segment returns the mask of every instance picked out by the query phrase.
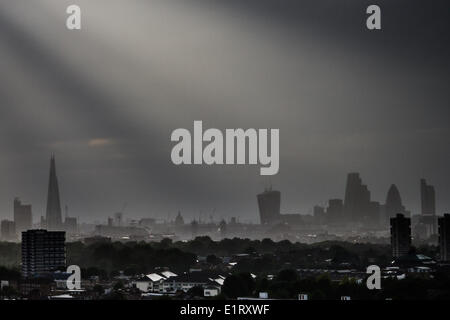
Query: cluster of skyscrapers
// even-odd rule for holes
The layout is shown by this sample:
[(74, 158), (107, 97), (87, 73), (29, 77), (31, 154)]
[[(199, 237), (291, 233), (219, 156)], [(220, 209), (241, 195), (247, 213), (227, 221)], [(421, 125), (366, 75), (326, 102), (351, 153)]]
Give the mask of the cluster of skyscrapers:
[(413, 216), (403, 205), (399, 190), (395, 184), (390, 185), (384, 204), (372, 200), (370, 192), (360, 177), (359, 173), (349, 173), (347, 177), (344, 199), (330, 199), (326, 207), (314, 206), (312, 219), (307, 220), (306, 216), (280, 214), (281, 192), (270, 189), (266, 190), (262, 194), (257, 195), (261, 224), (266, 225), (288, 224), (293, 225), (305, 225), (305, 221), (311, 224), (328, 228), (327, 230), (345, 230), (349, 231), (368, 230), (388, 230), (390, 225), (393, 252), (394, 256), (404, 255), (409, 250), (411, 243), (411, 236), (426, 239), (439, 236), (443, 256), (448, 258), (448, 230), (448, 214), (441, 218), (436, 215), (436, 207), (435, 190), (433, 186), (428, 184), (425, 179), (420, 179), (421, 212)]
[[(398, 212), (409, 218), (412, 214), (403, 205), (399, 190), (395, 184), (391, 185), (387, 193), (386, 199), (384, 204), (371, 200), (371, 194), (367, 186), (362, 182), (359, 173), (349, 173), (347, 177), (344, 199), (330, 199), (326, 207), (320, 206), (315, 206), (313, 210), (314, 223), (329, 226), (338, 226), (345, 227), (349, 229), (356, 229), (362, 226), (378, 229), (386, 229), (389, 225), (390, 218), (395, 217)], [(257, 195), (261, 224), (274, 224), (286, 222), (295, 223), (295, 222), (302, 223), (301, 215), (288, 215), (280, 213), (280, 203), (281, 195), (279, 191), (269, 189), (258, 195)], [(430, 235), (437, 234), (437, 219), (435, 209), (435, 197), (434, 186), (429, 186), (423, 178), (420, 182), (422, 209), (416, 224), (419, 229), (424, 228), (420, 233)]]
[[(46, 215), (41, 217), (39, 225), (40, 228), (50, 231), (66, 231), (73, 234), (77, 228), (77, 218), (66, 216), (63, 223), (59, 189), (54, 155), (50, 160), (50, 170), (48, 188)], [(2, 220), (0, 224), (0, 235), (2, 240), (13, 241), (20, 239), (22, 232), (34, 228), (33, 221), (32, 206), (29, 204), (23, 204), (19, 198), (14, 198), (13, 216), (13, 220)]]
[[(441, 260), (450, 260), (450, 215), (446, 214), (442, 217), (436, 216), (435, 193), (434, 187), (428, 184), (423, 178), (420, 182), (421, 200), (421, 214), (411, 217), (410, 213), (403, 204), (398, 188), (393, 183), (388, 190), (385, 203), (381, 204), (371, 199), (371, 193), (363, 182), (358, 173), (350, 173), (347, 177), (344, 199), (329, 199), (327, 207), (315, 206), (312, 218), (309, 223), (330, 228), (336, 227), (351, 230), (357, 230), (361, 228), (386, 229), (390, 226), (392, 253), (395, 258), (408, 254), (411, 247), (412, 229), (416, 229), (416, 234), (429, 236), (438, 235)], [(77, 227), (77, 219), (66, 216), (65, 222), (62, 218), (60, 195), (56, 170), (55, 159), (53, 155), (50, 160), (50, 168), (46, 214), (41, 219), (39, 228), (33, 230), (32, 207), (28, 204), (23, 204), (19, 198), (14, 198), (14, 221), (6, 220), (1, 221), (1, 235), (3, 240), (17, 240), (21, 235), (22, 243), (22, 272), (25, 277), (30, 277), (51, 272), (63, 268), (65, 264), (65, 246), (66, 232), (74, 232)], [(299, 214), (281, 214), (281, 192), (269, 188), (257, 196), (261, 224), (269, 226), (278, 224), (294, 226), (304, 225), (306, 217)], [(122, 214), (117, 214), (114, 221), (108, 218), (108, 225), (97, 228), (121, 228), (122, 222)], [(177, 224), (183, 224), (180, 213), (177, 217)], [(221, 224), (219, 229), (225, 233), (226, 224)]]
[(59, 190), (58, 181), (56, 173), (55, 157), (52, 156), (50, 162), (50, 170), (46, 213), (46, 217), (41, 219), (41, 227), (46, 229), (29, 230), (22, 233), (22, 276), (26, 278), (44, 276), (58, 270), (64, 269), (66, 264), (65, 239), (64, 225), (63, 225)]
[[(347, 179), (344, 199), (329, 199), (327, 208), (318, 206), (314, 206), (313, 224), (350, 230), (357, 230), (362, 228), (380, 230), (390, 228), (392, 255), (397, 258), (406, 255), (410, 252), (412, 240), (412, 218), (415, 237), (423, 237), (438, 236), (440, 252), (440, 260), (450, 261), (450, 214), (445, 214), (441, 217), (436, 216), (435, 193), (434, 187), (427, 184), (425, 179), (420, 179), (421, 209), (420, 214), (411, 217), (411, 213), (404, 207), (398, 188), (393, 183), (389, 188), (384, 205), (371, 200), (371, 193), (363, 182), (358, 173), (349, 173)], [(299, 215), (286, 215), (280, 213), (281, 201), (281, 193), (270, 188), (257, 195), (261, 224), (266, 225), (288, 224), (292, 225), (299, 224), (304, 224), (305, 220)]]
[(33, 229), (32, 208), (30, 204), (23, 204), (19, 198), (14, 198), (14, 221), (6, 220), (1, 221), (1, 236), (2, 240), (13, 241), (21, 238), (22, 242), (22, 275), (26, 278), (41, 276), (48, 274), (56, 270), (60, 270), (64, 268), (66, 263), (65, 258), (65, 238), (66, 230), (72, 231), (76, 226), (77, 223), (75, 218), (67, 217), (63, 224), (58, 182), (56, 171), (55, 159), (52, 155), (50, 162), (50, 170), (47, 201), (46, 216), (41, 218), (40, 229)]
[(391, 185), (387, 193), (385, 204), (371, 200), (371, 194), (367, 186), (362, 182), (359, 173), (348, 173), (344, 199), (334, 199), (328, 200), (328, 207), (314, 206), (314, 217), (321, 223), (329, 225), (344, 225), (354, 229), (357, 225), (364, 226), (368, 226), (384, 228), (389, 224), (389, 219), (399, 213), (410, 216), (410, 212), (403, 205), (399, 190), (395, 184)]
[[(318, 206), (314, 207), (314, 216), (318, 222), (330, 226), (344, 226), (351, 229), (362, 227), (377, 229), (385, 229), (389, 224), (390, 219), (400, 213), (407, 217), (411, 217), (411, 212), (403, 205), (399, 190), (395, 184), (391, 185), (387, 193), (386, 199), (384, 204), (372, 200), (370, 192), (367, 187), (362, 181), (358, 173), (348, 173), (344, 200), (338, 199), (330, 199), (327, 207)], [(437, 219), (435, 207), (435, 194), (434, 187), (427, 184), (425, 179), (420, 179), (421, 208), (421, 213), (413, 217), (414, 234), (424, 237), (428, 237), (437, 234)]]

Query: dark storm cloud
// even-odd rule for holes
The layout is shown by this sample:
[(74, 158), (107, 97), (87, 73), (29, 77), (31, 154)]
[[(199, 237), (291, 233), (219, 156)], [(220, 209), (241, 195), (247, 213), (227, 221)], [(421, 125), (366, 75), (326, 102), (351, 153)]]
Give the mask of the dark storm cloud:
[[(2, 216), (11, 216), (12, 197), (18, 195), (33, 203), (35, 218), (44, 212), (49, 153), (56, 152), (63, 199), (73, 214), (89, 220), (102, 219), (128, 202), (129, 216), (173, 216), (179, 208), (191, 217), (215, 212), (216, 216), (235, 216), (256, 220), (255, 194), (271, 183), (283, 192), (283, 211), (307, 213), (313, 205), (333, 197), (342, 197), (346, 172), (360, 171), (376, 200), (383, 201), (389, 185), (396, 182), (408, 207), (418, 212), (418, 179), (423, 176), (436, 186), (440, 211), (450, 208), (449, 193), (449, 98), (449, 6), (447, 0), (428, 3), (421, 1), (377, 1), (382, 8), (382, 32), (370, 33), (365, 28), (365, 9), (369, 1), (339, 1), (200, 0), (178, 1), (78, 1), (83, 10), (83, 31), (72, 33), (64, 29), (66, 1), (41, 0), (31, 3), (24, 1), (0, 1), (0, 60), (3, 76), (0, 88), (2, 172), (0, 195)], [(270, 178), (259, 177), (257, 167), (176, 167), (170, 163), (170, 132), (179, 127), (191, 128), (193, 120), (203, 120), (206, 127), (229, 128), (265, 127), (280, 128), (280, 174)]]
[[(449, 41), (450, 31), (449, 11), (450, 5), (446, 0), (434, 1), (432, 5), (428, 5), (424, 1), (404, 0), (397, 1), (381, 0), (377, 1), (363, 0), (358, 1), (348, 0), (337, 1), (329, 0), (316, 1), (312, 0), (283, 0), (279, 1), (265, 0), (236, 0), (224, 1), (216, 0), (211, 2), (213, 9), (228, 9), (247, 16), (270, 23), (284, 25), (287, 31), (291, 26), (293, 32), (297, 32), (299, 28), (303, 28), (323, 39), (337, 37), (342, 44), (351, 44), (355, 47), (371, 46), (379, 51), (383, 51), (387, 48), (392, 47), (407, 54), (406, 58), (417, 57), (423, 57), (427, 52), (430, 57), (438, 56), (442, 58), (446, 58), (450, 47)], [(383, 32), (372, 33), (364, 28), (366, 17), (365, 13), (367, 6), (375, 4), (382, 8), (382, 20)], [(199, 5), (204, 5), (204, 0), (190, 0)]]

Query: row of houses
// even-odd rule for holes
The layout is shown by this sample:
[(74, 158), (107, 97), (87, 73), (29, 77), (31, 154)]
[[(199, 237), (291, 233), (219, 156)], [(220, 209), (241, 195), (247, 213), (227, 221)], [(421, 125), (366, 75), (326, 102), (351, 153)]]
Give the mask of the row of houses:
[(139, 289), (142, 293), (159, 294), (174, 294), (178, 292), (186, 292), (195, 287), (199, 287), (203, 289), (204, 296), (216, 296), (221, 293), (221, 288), (227, 275), (223, 275), (208, 271), (193, 271), (180, 274), (176, 274), (170, 271), (163, 271), (156, 273), (151, 273), (140, 277), (131, 281), (131, 286)]

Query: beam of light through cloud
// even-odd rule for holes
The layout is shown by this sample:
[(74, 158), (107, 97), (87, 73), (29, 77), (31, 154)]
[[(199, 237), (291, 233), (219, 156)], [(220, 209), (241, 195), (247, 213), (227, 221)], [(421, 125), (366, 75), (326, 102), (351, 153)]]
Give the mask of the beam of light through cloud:
[[(383, 201), (389, 184), (396, 183), (408, 208), (418, 211), (418, 179), (425, 176), (437, 187), (439, 212), (450, 207), (444, 195), (450, 193), (448, 159), (449, 114), (448, 63), (443, 57), (449, 46), (439, 44), (442, 33), (427, 38), (424, 30), (414, 40), (406, 37), (407, 29), (391, 30), (372, 39), (356, 28), (358, 14), (348, 5), (338, 10), (326, 10), (339, 6), (328, 0), (319, 3), (286, 1), (284, 7), (273, 1), (211, 1), (207, 0), (163, 1), (78, 0), (84, 21), (80, 33), (65, 30), (65, 9), (72, 1), (42, 0), (0, 0), (0, 62), (3, 78), (0, 88), (1, 124), (0, 148), (3, 179), (0, 183), (0, 216), (11, 216), (11, 199), (19, 195), (33, 204), (36, 219), (44, 211), (49, 154), (56, 152), (63, 198), (81, 218), (95, 216), (102, 220), (125, 201), (129, 202), (130, 214), (138, 217), (171, 215), (181, 209), (190, 218), (214, 208), (224, 216), (237, 216), (257, 220), (256, 196), (269, 182), (282, 192), (283, 211), (308, 213), (313, 205), (334, 197), (342, 197), (346, 172), (359, 171), (377, 200)], [(280, 174), (269, 180), (258, 176), (257, 168), (237, 167), (174, 167), (170, 161), (170, 134), (173, 129), (192, 126), (193, 120), (202, 120), (206, 126), (217, 128), (280, 128)], [(398, 15), (398, 25), (407, 25), (419, 15), (413, 2), (410, 16)], [(393, 20), (394, 11), (387, 11), (386, 26)], [(320, 24), (307, 16), (308, 9)], [(417, 32), (420, 26), (410, 25)]]

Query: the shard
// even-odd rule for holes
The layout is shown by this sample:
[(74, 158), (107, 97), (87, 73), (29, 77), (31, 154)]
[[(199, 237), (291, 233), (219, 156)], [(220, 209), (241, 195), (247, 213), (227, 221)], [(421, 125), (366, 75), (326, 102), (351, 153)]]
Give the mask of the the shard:
[(52, 231), (57, 231), (62, 230), (62, 217), (60, 201), (58, 182), (56, 173), (55, 160), (53, 154), (50, 161), (50, 173), (49, 178), (48, 193), (46, 213), (46, 218), (47, 230)]

